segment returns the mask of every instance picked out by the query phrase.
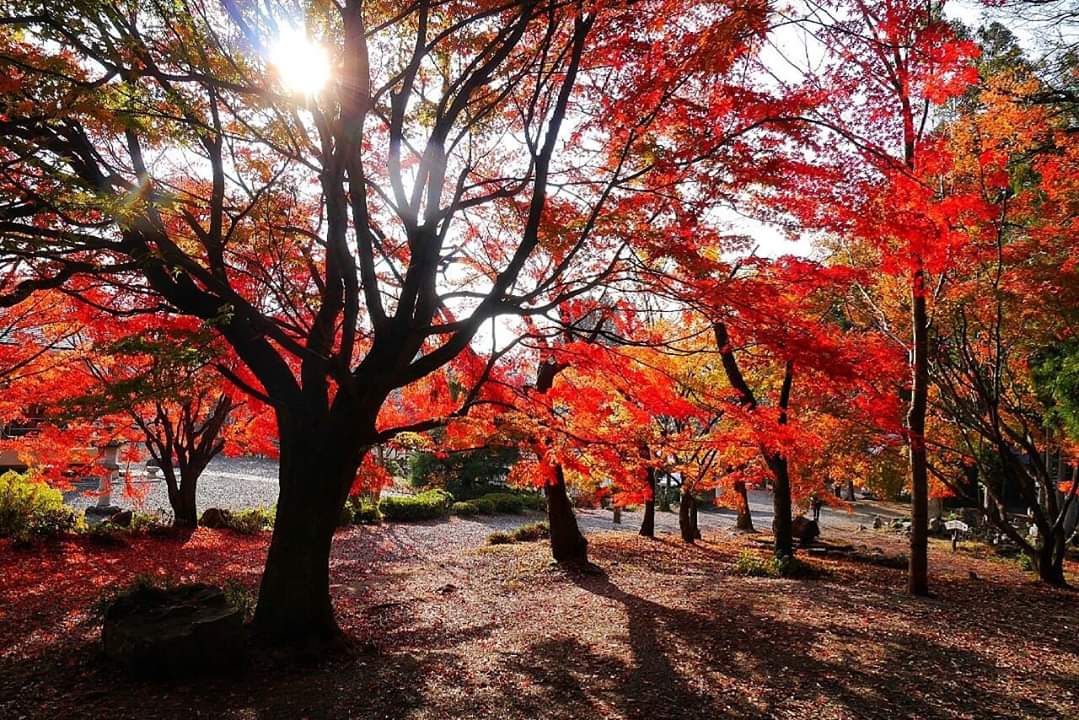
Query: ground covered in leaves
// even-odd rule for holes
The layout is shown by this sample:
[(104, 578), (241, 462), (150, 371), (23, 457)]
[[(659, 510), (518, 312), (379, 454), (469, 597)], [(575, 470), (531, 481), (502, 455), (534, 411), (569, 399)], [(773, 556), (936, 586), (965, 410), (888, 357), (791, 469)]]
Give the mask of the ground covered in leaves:
[(590, 549), (595, 568), (570, 571), (551, 564), (544, 542), (484, 547), (486, 525), (455, 520), (444, 523), (353, 528), (340, 532), (334, 546), (333, 590), (341, 624), (361, 643), (355, 656), (296, 667), (262, 655), (233, 676), (165, 683), (128, 681), (101, 657), (94, 605), (110, 588), (144, 572), (172, 579), (237, 580), (255, 589), (269, 534), (248, 538), (206, 528), (182, 537), (145, 537), (120, 546), (71, 541), (24, 549), (0, 545), (0, 718), (627, 718), (804, 717), (831, 718), (1076, 717), (1079, 712), (1079, 593), (1043, 588), (1013, 562), (969, 552), (952, 555), (941, 542), (930, 551), (935, 597), (915, 600), (904, 594), (904, 572), (886, 560), (904, 549), (901, 536), (865, 530), (830, 540), (867, 546), (857, 557), (808, 558), (809, 578), (744, 577), (735, 571), (740, 553), (763, 553), (755, 539), (718, 529), (690, 548), (671, 536), (649, 541), (626, 533), (592, 533)]

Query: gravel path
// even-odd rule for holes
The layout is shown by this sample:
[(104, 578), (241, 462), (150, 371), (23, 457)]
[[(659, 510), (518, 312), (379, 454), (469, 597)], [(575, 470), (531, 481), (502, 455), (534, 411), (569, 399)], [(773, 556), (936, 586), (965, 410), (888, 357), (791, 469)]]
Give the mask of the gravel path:
[[(201, 510), (210, 507), (237, 509), (274, 505), (278, 494), (277, 477), (278, 466), (275, 460), (251, 457), (232, 458), (220, 457), (211, 462), (200, 481), (197, 492), (197, 507)], [(848, 509), (823, 508), (821, 520), (822, 527), (846, 530), (856, 529), (860, 525), (871, 526), (875, 514), (887, 520), (907, 513), (903, 507), (893, 503), (858, 501)], [(164, 480), (133, 474), (130, 494), (124, 495), (117, 489), (109, 500), (112, 504), (127, 508), (170, 514)], [(578, 519), (583, 532), (619, 530), (636, 534), (643, 518), (642, 512), (623, 512), (621, 525), (614, 524), (611, 510), (578, 510)], [(512, 516), (461, 520), (458, 531), (467, 537), (467, 544), (481, 544), (488, 533), (515, 527), (530, 520)], [(771, 494), (765, 491), (749, 491), (750, 507), (756, 529), (770, 531), (772, 520)], [(734, 511), (720, 508), (705, 508), (699, 514), (699, 523), (703, 530), (734, 527)], [(81, 509), (97, 503), (98, 498), (83, 491), (97, 489), (92, 485), (64, 495), (68, 505)], [(656, 528), (659, 533), (678, 532), (677, 512), (656, 512)], [(414, 530), (419, 543), (425, 546), (423, 527), (438, 527), (446, 523), (407, 525)], [(431, 539), (432, 547), (446, 540)], [(386, 541), (392, 543), (392, 532)]]

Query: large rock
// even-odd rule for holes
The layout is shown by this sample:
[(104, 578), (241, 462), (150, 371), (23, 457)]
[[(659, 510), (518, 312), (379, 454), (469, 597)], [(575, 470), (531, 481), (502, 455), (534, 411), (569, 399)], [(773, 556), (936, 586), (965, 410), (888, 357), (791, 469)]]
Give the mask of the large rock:
[(111, 516), (108, 520), (111, 524), (125, 528), (130, 527), (133, 520), (133, 512), (130, 510), (123, 510)]
[(800, 515), (792, 519), (792, 537), (804, 545), (812, 544), (821, 533), (817, 522)]
[(104, 653), (134, 674), (146, 677), (167, 679), (210, 671), (230, 670), (240, 666), (244, 657), (244, 635), (242, 611), (229, 603), (220, 588), (202, 584), (192, 584), (170, 589), (139, 588), (120, 596), (106, 610), (102, 634)]
[(226, 526), (229, 514), (227, 510), (216, 508), (208, 508), (202, 515), (199, 521), (200, 525), (207, 528), (222, 528)]

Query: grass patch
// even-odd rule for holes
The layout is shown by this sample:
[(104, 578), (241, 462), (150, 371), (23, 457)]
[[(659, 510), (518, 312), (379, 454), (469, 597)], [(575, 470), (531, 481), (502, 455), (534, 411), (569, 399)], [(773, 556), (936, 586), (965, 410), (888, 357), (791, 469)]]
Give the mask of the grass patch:
[(545, 522), (535, 522), (517, 528), (512, 534), (515, 540), (525, 542), (549, 538), (550, 534), (549, 525)]
[(749, 577), (782, 578), (799, 579), (813, 579), (829, 575), (825, 569), (796, 557), (789, 556), (781, 558), (773, 556), (763, 556), (747, 548), (740, 551), (735, 563), (733, 572), (738, 575)]
[(496, 545), (511, 544), (516, 541), (511, 533), (503, 531), (496, 531), (489, 534), (486, 539), (486, 545)]

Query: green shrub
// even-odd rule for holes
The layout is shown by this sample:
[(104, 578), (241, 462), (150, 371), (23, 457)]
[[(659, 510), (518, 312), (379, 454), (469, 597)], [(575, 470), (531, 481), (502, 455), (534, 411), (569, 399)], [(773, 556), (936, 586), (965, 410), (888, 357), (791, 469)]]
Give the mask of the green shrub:
[(736, 574), (753, 577), (781, 577), (780, 562), (774, 557), (764, 557), (748, 549), (743, 549), (736, 560), (734, 570)]
[(545, 496), (541, 493), (521, 493), (517, 496), (520, 497), (525, 508), (534, 511), (546, 511), (547, 506)]
[(736, 560), (734, 570), (736, 574), (753, 577), (792, 578), (812, 579), (828, 575), (827, 571), (817, 566), (808, 564), (796, 557), (790, 556), (779, 558), (772, 556), (763, 557), (754, 551), (747, 549), (743, 549)]
[(468, 501), (477, 509), (477, 513), (490, 515), (496, 513), (496, 508), (495, 504), (492, 500), (482, 497)]
[(494, 507), (494, 512), (499, 513), (519, 514), (523, 512), (525, 505), (523, 499), (519, 495), (508, 492), (499, 492), (484, 495), (481, 499), (485, 499), (491, 502)]
[(28, 540), (35, 537), (49, 537), (72, 531), (79, 525), (79, 518), (75, 511), (64, 505), (62, 493), (27, 475), (9, 471), (0, 476), (0, 537), (10, 537), (20, 540)]
[(549, 525), (545, 522), (535, 522), (517, 528), (513, 533), (513, 537), (518, 541), (533, 541), (550, 537)]
[(420, 495), (439, 498), (447, 508), (456, 500), (453, 494), (443, 488), (433, 488), (424, 492)]
[(354, 523), (354, 511), (347, 501), (342, 508), (339, 516), (338, 527), (348, 527)]
[(514, 536), (507, 532), (501, 531), (496, 531), (489, 534), (486, 539), (486, 544), (491, 545), (510, 544), (515, 542)]
[(139, 533), (143, 532), (150, 533), (158, 532), (167, 529), (170, 525), (163, 516), (157, 513), (152, 513), (137, 511), (132, 514), (131, 522), (127, 530), (130, 532)]
[(1035, 566), (1029, 555), (1025, 553), (1021, 553), (1016, 558), (1017, 563), (1021, 569), (1028, 572), (1032, 572), (1035, 570)]
[(256, 595), (243, 583), (236, 579), (229, 579), (223, 584), (222, 588), (227, 602), (234, 607), (240, 610), (245, 621), (249, 621), (253, 618), (257, 600)]
[(250, 535), (274, 528), (276, 508), (257, 507), (243, 510), (228, 512), (225, 516), (225, 527), (237, 533)]
[(475, 503), (466, 501), (462, 501), (458, 502), (454, 502), (450, 507), (451, 514), (462, 516), (470, 516), (479, 514), (480, 510)]
[(382, 499), (379, 506), (382, 516), (391, 521), (406, 521), (435, 519), (444, 515), (452, 501), (452, 495), (442, 489), (425, 492), (414, 496), (388, 496)]
[(372, 501), (368, 499), (359, 497), (354, 497), (349, 499), (347, 506), (352, 511), (352, 522), (355, 524), (377, 524), (381, 522), (382, 516), (377, 505)]

